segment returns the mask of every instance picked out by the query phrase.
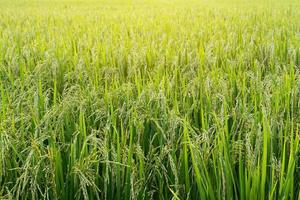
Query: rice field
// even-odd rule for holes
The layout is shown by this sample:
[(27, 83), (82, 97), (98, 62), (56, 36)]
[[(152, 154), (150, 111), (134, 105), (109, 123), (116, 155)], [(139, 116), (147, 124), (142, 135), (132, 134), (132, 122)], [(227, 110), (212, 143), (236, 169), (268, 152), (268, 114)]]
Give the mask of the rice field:
[(160, 199), (164, 200), (225, 199), (259, 200), (270, 199), (300, 199), (300, 162), (299, 158), (300, 120), (300, 3), (294, 0), (254, 1), (232, 0), (197, 1), (167, 0), (98, 0), (55, 0), (0, 0), (0, 199), (40, 200), (44, 199), (79, 200)]

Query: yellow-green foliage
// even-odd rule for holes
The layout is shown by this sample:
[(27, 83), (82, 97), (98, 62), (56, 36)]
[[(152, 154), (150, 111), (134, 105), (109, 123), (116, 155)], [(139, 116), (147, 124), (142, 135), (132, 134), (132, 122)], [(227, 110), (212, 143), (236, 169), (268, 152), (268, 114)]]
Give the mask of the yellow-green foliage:
[(173, 199), (299, 199), (300, 183), (299, 141), (300, 107), (300, 4), (296, 1), (259, 1), (227, 0), (203, 1), (140, 0), (130, 1), (12, 0), (0, 0), (0, 199)]

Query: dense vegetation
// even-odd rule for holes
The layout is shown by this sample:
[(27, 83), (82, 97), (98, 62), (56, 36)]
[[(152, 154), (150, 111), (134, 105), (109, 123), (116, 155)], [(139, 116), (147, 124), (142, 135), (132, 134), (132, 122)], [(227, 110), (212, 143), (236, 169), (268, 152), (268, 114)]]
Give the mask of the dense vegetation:
[(142, 1), (125, 2), (91, 1), (47, 1), (1, 0), (0, 6), (0, 199), (221, 199), (300, 199), (299, 125), (300, 121), (300, 8), (296, 2), (276, 1), (262, 4), (243, 1), (220, 2)]

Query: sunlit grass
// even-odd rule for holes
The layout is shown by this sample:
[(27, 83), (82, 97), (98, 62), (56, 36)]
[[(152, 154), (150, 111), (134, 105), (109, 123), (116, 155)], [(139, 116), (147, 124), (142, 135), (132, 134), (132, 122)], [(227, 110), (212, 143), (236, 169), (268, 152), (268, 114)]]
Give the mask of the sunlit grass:
[(299, 199), (300, 186), (299, 151), (300, 95), (300, 17), (299, 4), (295, 1), (284, 2), (208, 1), (99, 1), (2, 1), (0, 6), (0, 199)]

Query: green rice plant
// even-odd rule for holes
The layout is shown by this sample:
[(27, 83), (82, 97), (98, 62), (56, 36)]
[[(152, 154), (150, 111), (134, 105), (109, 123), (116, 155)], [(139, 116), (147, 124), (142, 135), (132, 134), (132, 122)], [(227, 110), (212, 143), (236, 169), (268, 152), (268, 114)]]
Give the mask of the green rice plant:
[(60, 1), (38, 0), (0, 0), (0, 199), (222, 199), (300, 199), (299, 127), (300, 123), (300, 73), (299, 2), (294, 0), (258, 1), (232, 0), (220, 1), (144, 0), (120, 1), (64, 0)]

